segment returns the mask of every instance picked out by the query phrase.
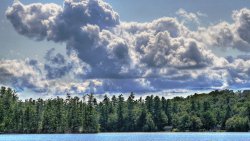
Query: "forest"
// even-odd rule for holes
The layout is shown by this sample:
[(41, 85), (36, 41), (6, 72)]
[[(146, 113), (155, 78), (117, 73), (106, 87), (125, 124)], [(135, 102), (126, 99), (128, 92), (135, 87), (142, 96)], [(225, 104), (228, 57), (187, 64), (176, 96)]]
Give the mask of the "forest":
[(250, 91), (239, 91), (235, 92), (231, 90), (216, 90), (206, 94), (195, 94), (185, 98), (181, 97), (176, 97), (172, 99), (165, 99), (167, 98), (152, 95), (145, 98), (135, 98), (135, 94), (131, 93), (126, 99), (122, 94), (109, 97), (106, 94), (101, 100), (97, 100), (93, 94), (86, 94), (81, 97), (72, 97), (71, 94), (66, 94), (66, 98), (40, 99), (34, 99), (20, 100), (14, 90), (5, 87), (1, 87), (0, 94), (0, 133), (23, 133), (27, 134), (40, 133), (87, 133), (110, 132), (158, 132), (162, 131), (173, 132), (221, 132), (225, 131), (236, 132), (244, 132), (249, 131), (250, 109)]

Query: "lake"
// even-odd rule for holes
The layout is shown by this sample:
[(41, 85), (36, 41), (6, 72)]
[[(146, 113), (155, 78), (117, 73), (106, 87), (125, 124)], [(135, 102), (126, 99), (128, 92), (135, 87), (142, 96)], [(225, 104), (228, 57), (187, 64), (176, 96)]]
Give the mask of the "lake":
[(46, 134), (35, 134), (29, 135), (25, 134), (21, 135), (0, 135), (0, 141), (250, 141), (250, 133), (102, 133), (98, 134)]

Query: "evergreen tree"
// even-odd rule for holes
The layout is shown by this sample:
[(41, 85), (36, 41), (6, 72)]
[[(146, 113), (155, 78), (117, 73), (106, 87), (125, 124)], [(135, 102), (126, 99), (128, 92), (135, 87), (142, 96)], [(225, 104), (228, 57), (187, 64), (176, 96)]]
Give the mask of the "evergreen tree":
[(129, 97), (128, 96), (127, 105), (128, 109), (126, 110), (128, 110), (126, 124), (127, 125), (126, 128), (127, 131), (134, 131), (135, 129), (135, 124), (136, 126), (135, 122), (136, 123), (135, 119), (134, 110), (134, 102), (135, 104), (134, 98), (135, 98), (133, 93), (131, 93)]
[(114, 96), (110, 99), (107, 95), (99, 103), (93, 94), (85, 95), (81, 100), (77, 97), (72, 97), (68, 93), (66, 98), (40, 99), (35, 100), (31, 99), (25, 100), (19, 100), (16, 92), (9, 88), (2, 87), (0, 90), (0, 133), (96, 133), (100, 131), (105, 132), (122, 132), (143, 131), (147, 132), (164, 131), (166, 126), (173, 126), (173, 131), (209, 131), (221, 128), (222, 129), (228, 131), (249, 131), (249, 126), (250, 108), (249, 104), (250, 96), (232, 92), (228, 90), (220, 91), (214, 91), (208, 94), (196, 94), (186, 98), (178, 97), (171, 99), (160, 98), (157, 96), (148, 96), (144, 99), (140, 97), (138, 100), (132, 92), (125, 102), (123, 95), (119, 95), (119, 97)]
[(110, 104), (110, 100), (108, 96), (106, 95), (105, 95), (103, 100), (101, 104), (100, 102), (100, 114), (102, 118), (100, 118), (100, 121), (101, 131), (105, 132), (109, 131), (109, 127), (108, 127), (109, 125), (108, 124), (110, 111), (109, 110), (111, 105)]
[(119, 95), (118, 100), (117, 116), (117, 130), (120, 132), (124, 130), (125, 122), (124, 124), (125, 120), (124, 113), (125, 112), (124, 99), (123, 95)]
[(99, 125), (98, 120), (98, 115), (95, 108), (96, 104), (96, 99), (95, 99), (93, 94), (89, 94), (91, 95), (88, 95), (88, 102), (86, 110), (85, 127), (85, 132), (88, 133), (94, 133), (99, 132), (99, 127), (100, 129)]

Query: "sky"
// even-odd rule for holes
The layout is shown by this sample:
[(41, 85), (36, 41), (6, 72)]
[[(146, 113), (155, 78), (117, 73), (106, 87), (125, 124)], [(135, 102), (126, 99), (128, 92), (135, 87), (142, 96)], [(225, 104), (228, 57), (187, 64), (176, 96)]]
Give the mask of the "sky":
[(122, 1), (112, 0), (44, 0), (40, 1), (28, 0), (13, 1), (9, 0), (2, 0), (0, 6), (0, 85), (14, 88), (23, 98), (36, 97), (44, 98), (64, 95), (68, 93), (79, 95), (88, 93), (103, 94), (115, 94), (135, 92), (139, 96), (147, 94), (156, 94), (170, 97), (218, 89), (248, 89), (250, 85), (250, 0), (194, 0), (190, 2), (183, 0), (126, 0)]

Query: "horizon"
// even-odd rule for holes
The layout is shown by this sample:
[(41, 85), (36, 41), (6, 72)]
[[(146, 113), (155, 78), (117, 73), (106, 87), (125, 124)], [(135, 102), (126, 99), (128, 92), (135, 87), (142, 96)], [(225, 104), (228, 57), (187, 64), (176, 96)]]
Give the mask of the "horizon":
[[(240, 2), (233, 0), (229, 2), (222, 0), (215, 4), (215, 0), (209, 2), (203, 1), (198, 1), (188, 4), (183, 0), (173, 1), (169, 0), (147, 1), (139, 0), (135, 2), (131, 0), (126, 1), (104, 0), (54, 0), (36, 1), (32, 0), (24, 1), (13, 1), (4, 0), (0, 8), (0, 65), (0, 85), (15, 89), (21, 98), (33, 98), (62, 97), (68, 93), (79, 96), (85, 93), (94, 93), (98, 95), (117, 95), (123, 93), (127, 95), (133, 92), (139, 97), (152, 94), (160, 96), (165, 95), (166, 97), (187, 96), (196, 93), (227, 89), (236, 91), (250, 89), (250, 4), (245, 1)], [(220, 8), (225, 3), (225, 9)]]
[(84, 93), (80, 94), (68, 93), (57, 95), (48, 95), (41, 97), (33, 95), (24, 95), (15, 91), (15, 90), (9, 87), (1, 86), (3, 87), (12, 89), (17, 96), (18, 96), (19, 100), (23, 101), (31, 99), (36, 100), (41, 99), (46, 100), (58, 98), (66, 99), (69, 94), (71, 98), (77, 97), (81, 99), (82, 98), (91, 94), (93, 94), (94, 98), (99, 102), (101, 102), (106, 95), (108, 98), (112, 98), (114, 96), (119, 97), (117, 96), (121, 95), (126, 99), (133, 93), (135, 101), (141, 99), (139, 98), (146, 99), (147, 96), (157, 96), (161, 98), (163, 97), (167, 100), (169, 99), (180, 98), (184, 98), (184, 99), (190, 96), (199, 95), (208, 95), (213, 92), (217, 92), (230, 91), (234, 92), (235, 94), (239, 93), (243, 93), (247, 92), (247, 94), (250, 90), (250, 89), (242, 88), (244, 89), (219, 89), (209, 90), (189, 91), (184, 90), (182, 91), (173, 91), (175, 90), (161, 92), (155, 93), (145, 93), (141, 92), (135, 93), (136, 92), (120, 93), (105, 93), (101, 94), (93, 93)]

